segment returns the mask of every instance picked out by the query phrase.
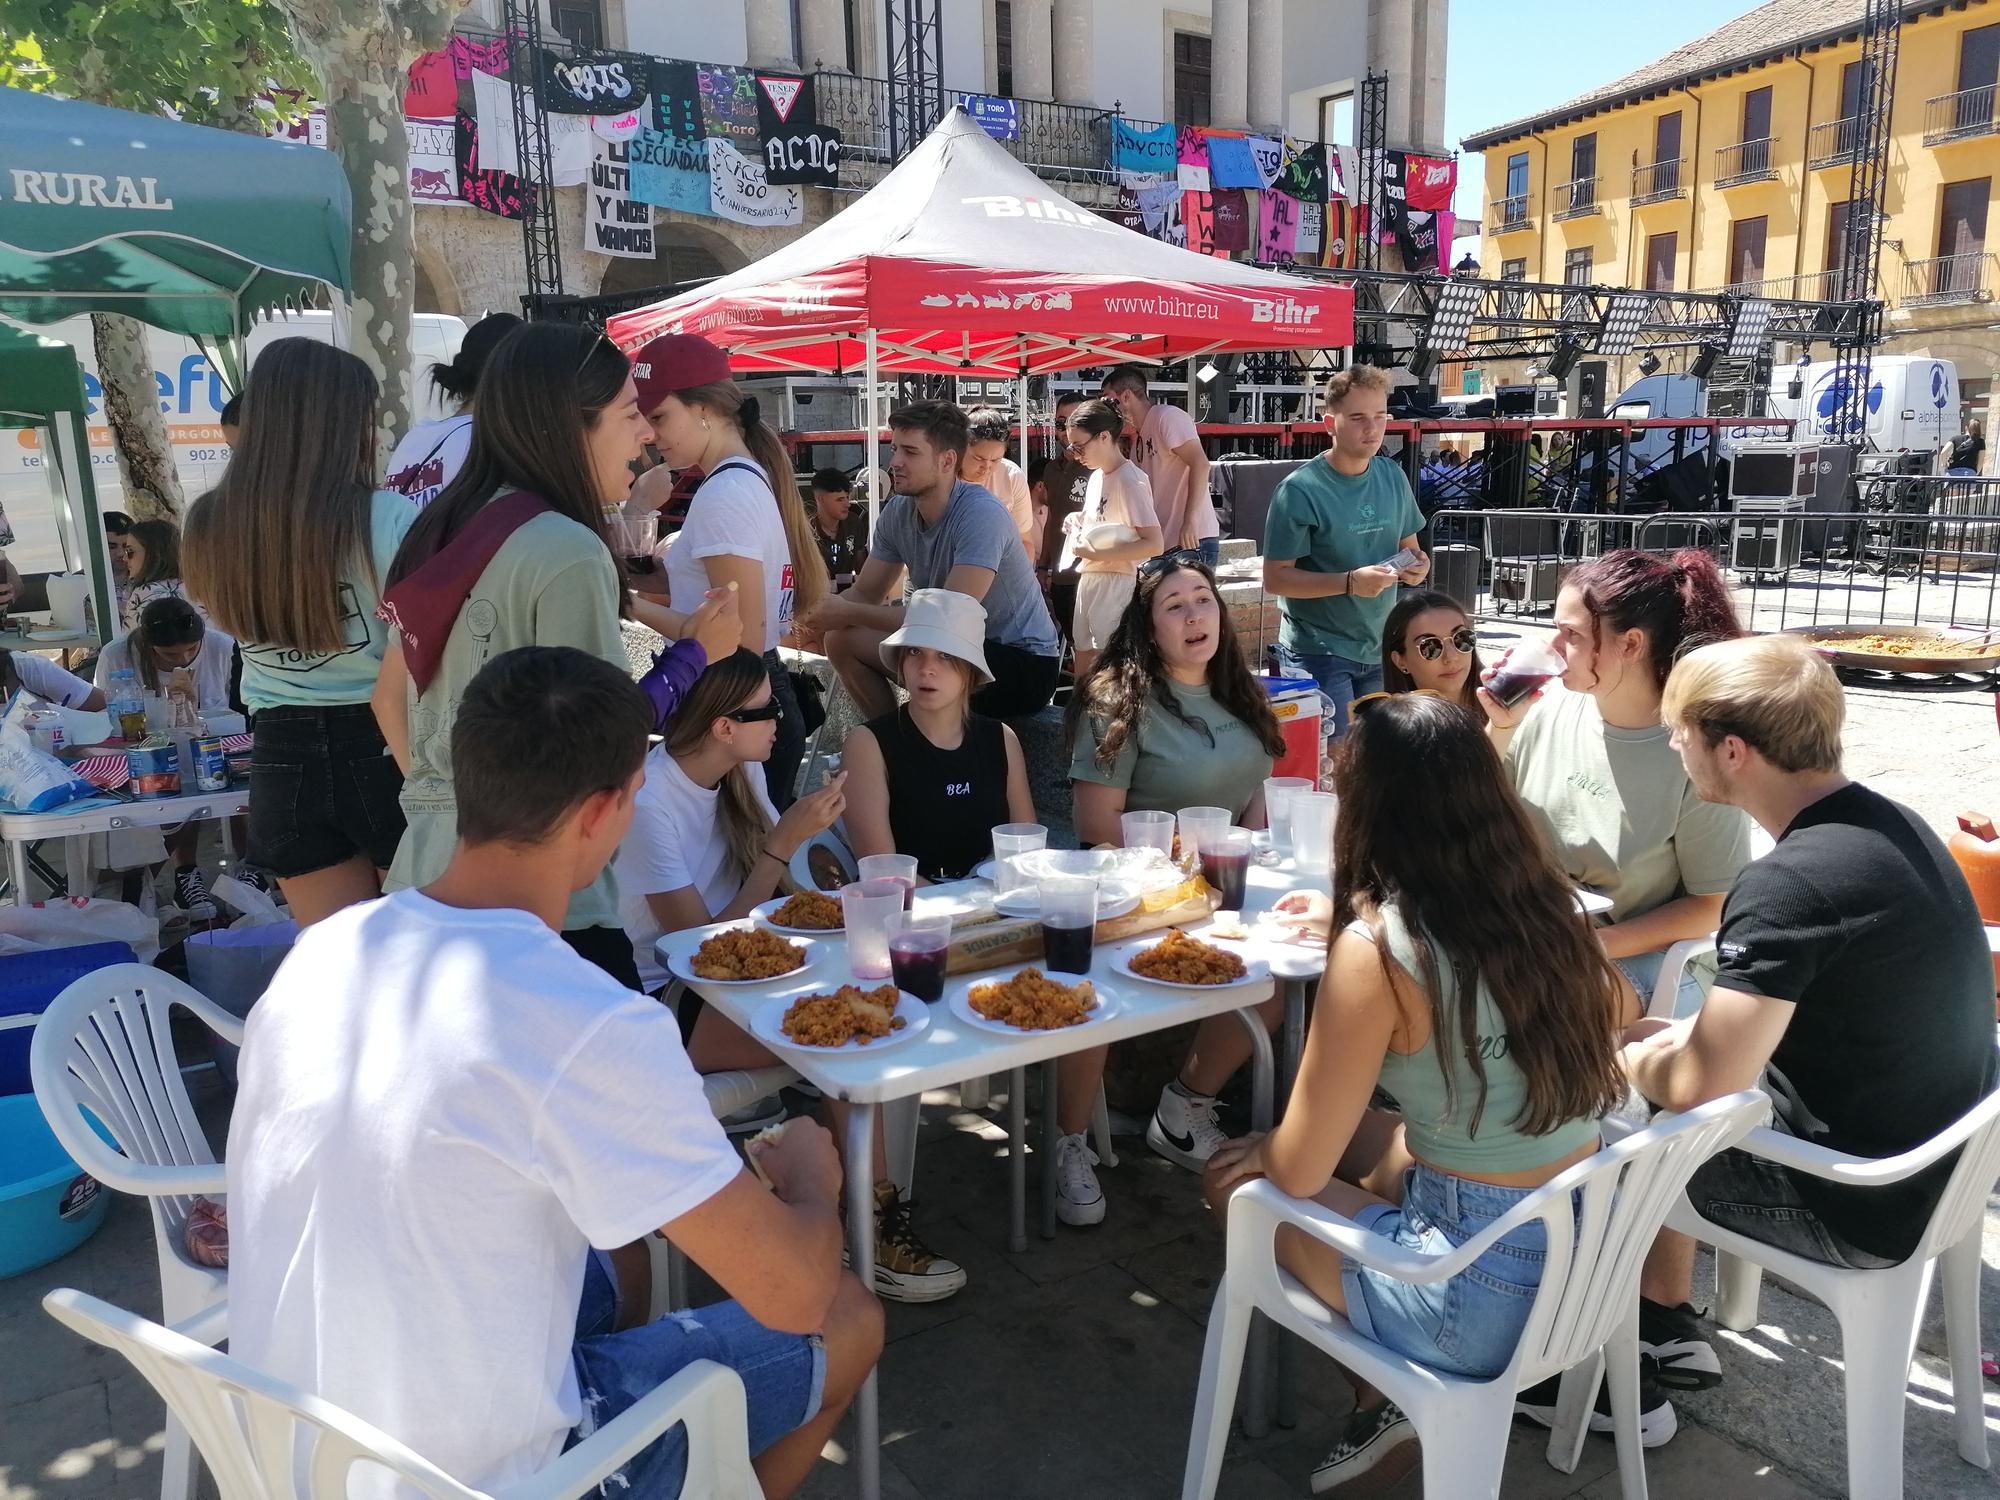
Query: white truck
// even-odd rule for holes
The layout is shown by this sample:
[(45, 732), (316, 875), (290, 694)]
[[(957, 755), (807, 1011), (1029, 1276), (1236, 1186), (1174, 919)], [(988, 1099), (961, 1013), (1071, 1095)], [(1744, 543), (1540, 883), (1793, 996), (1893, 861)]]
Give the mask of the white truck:
[[(191, 499), (212, 487), (225, 469), (230, 453), (218, 423), (227, 395), (222, 378), (194, 339), (155, 330), (150, 335), (156, 385), (184, 491)], [(50, 571), (65, 566), (50, 509), (37, 435), (23, 431), (0, 435), (0, 502), (17, 537), (6, 555), (24, 574)], [(82, 365), (89, 407), (92, 469), (100, 510), (119, 510), (122, 488), (108, 426), (103, 426), (98, 405), (101, 397), (88, 318), (77, 318), (31, 330), (72, 344)], [(412, 319), (411, 352), (418, 421), (447, 415), (428, 376), (431, 363), (451, 360), (467, 328), (460, 318), (440, 314), (418, 314)], [(247, 338), (249, 360), (274, 339), (297, 336), (332, 340), (331, 313), (307, 312), (260, 321)]]

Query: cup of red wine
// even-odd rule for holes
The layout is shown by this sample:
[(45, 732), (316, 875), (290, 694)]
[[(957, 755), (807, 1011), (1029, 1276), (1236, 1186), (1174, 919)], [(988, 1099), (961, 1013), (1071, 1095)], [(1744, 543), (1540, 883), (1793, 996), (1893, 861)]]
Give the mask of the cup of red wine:
[(1548, 682), (1561, 675), (1565, 668), (1564, 660), (1545, 641), (1531, 641), (1512, 649), (1483, 685), (1486, 691), (1504, 707), (1511, 709), (1519, 706)]
[(1092, 960), (1098, 890), (1097, 881), (1089, 879), (1049, 879), (1039, 883), (1039, 911), (1046, 966), (1049, 971), (1081, 975), (1089, 972)]
[(898, 989), (926, 1002), (935, 1002), (942, 998), (952, 927), (950, 915), (919, 916), (904, 912), (891, 914), (888, 923), (888, 943), (892, 975)]
[(913, 856), (892, 853), (864, 856), (858, 861), (858, 878), (862, 880), (887, 879), (896, 881), (904, 887), (904, 911), (911, 911), (918, 874), (918, 860)]
[(1254, 852), (1251, 831), (1238, 827), (1229, 827), (1209, 837), (1201, 844), (1199, 854), (1204, 881), (1219, 893), (1220, 909), (1241, 912), (1245, 900), (1248, 869)]

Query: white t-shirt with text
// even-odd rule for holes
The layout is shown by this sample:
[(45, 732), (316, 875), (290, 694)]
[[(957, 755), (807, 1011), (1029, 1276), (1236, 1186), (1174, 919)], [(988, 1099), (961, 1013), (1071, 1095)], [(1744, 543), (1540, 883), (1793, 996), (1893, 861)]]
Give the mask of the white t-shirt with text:
[[(458, 910), (409, 889), (341, 911), (306, 930), (249, 1017), (226, 1156), (231, 1242), (231, 1352), (254, 1368), (298, 1385), (382, 1428), (465, 1484), (491, 1493), (522, 1481), (555, 1459), (581, 1412), (571, 1353), (588, 1248), (623, 1246), (697, 1207), (733, 1181), (742, 1165), (714, 1118), (667, 1009), (620, 986), (531, 914), (511, 909)], [(390, 1492), (357, 1478), (356, 1491)]]
[(763, 641), (744, 640), (743, 645), (760, 654), (773, 649), (792, 626), (795, 582), (789, 544), (776, 498), (761, 469), (747, 460), (727, 460), (701, 482), (691, 503), (685, 523), (666, 549), (666, 567), (670, 608), (685, 615), (699, 608), (710, 585), (705, 560), (726, 555), (751, 559), (760, 565), (765, 594), (765, 632)]
[(471, 413), (463, 412), (449, 418), (419, 423), (408, 431), (396, 447), (388, 462), (383, 488), (407, 496), (418, 511), (427, 506), (458, 473), (469, 452), (473, 421)]

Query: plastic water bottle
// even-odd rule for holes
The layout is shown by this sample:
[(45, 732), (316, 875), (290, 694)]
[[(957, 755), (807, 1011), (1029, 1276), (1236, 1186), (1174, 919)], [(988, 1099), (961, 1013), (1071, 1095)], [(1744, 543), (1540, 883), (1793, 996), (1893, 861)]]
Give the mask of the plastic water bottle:
[(135, 743), (147, 737), (145, 706), (135, 671), (128, 667), (113, 672), (107, 694), (107, 710), (121, 738)]

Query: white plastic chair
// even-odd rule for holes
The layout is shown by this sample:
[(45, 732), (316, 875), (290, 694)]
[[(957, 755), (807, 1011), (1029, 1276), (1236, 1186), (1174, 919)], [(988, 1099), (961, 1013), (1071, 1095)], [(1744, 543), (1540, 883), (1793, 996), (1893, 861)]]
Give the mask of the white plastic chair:
[[(1696, 1166), (1768, 1118), (1769, 1101), (1747, 1090), (1658, 1121), (1562, 1172), (1481, 1233), (1448, 1254), (1436, 1256), (1405, 1249), (1322, 1206), (1289, 1198), (1264, 1179), (1237, 1189), (1228, 1209), (1226, 1270), (1209, 1323), (1182, 1500), (1210, 1500), (1218, 1483), (1252, 1314), (1261, 1312), (1384, 1391), (1409, 1417), (1422, 1441), (1425, 1500), (1466, 1500), (1499, 1494), (1516, 1394), (1549, 1376), (1562, 1374), (1557, 1425), (1547, 1445), (1551, 1464), (1573, 1473), (1600, 1377), (1608, 1375), (1621, 1482), (1626, 1500), (1644, 1500), (1646, 1487), (1638, 1408), (1638, 1277), (1647, 1249)], [(1287, 1224), (1359, 1263), (1414, 1284), (1436, 1284), (1462, 1271), (1505, 1235), (1538, 1218), (1547, 1228), (1548, 1247), (1542, 1280), (1512, 1362), (1492, 1380), (1467, 1380), (1415, 1363), (1367, 1339), (1275, 1261), (1275, 1232)]]
[(1648, 999), (1645, 1015), (1649, 1018), (1674, 1020), (1679, 989), (1687, 969), (1695, 961), (1714, 954), (1716, 950), (1716, 935), (1711, 934), (1706, 937), (1676, 941), (1665, 950), (1652, 993)]
[[(51, 1315), (78, 1334), (125, 1356), (160, 1394), (176, 1417), (194, 1434), (223, 1500), (267, 1500), (271, 1496), (345, 1500), (356, 1464), (386, 1472), (432, 1500), (479, 1500), (481, 1493), (459, 1483), (395, 1439), (343, 1410), (169, 1329), (67, 1287), (47, 1294), (43, 1305)], [(749, 1461), (745, 1396), (739, 1376), (720, 1364), (698, 1360), (532, 1477), (493, 1493), (502, 1500), (561, 1500), (586, 1494), (676, 1423), (685, 1423), (689, 1455), (683, 1500), (763, 1500)]]
[(1718, 1323), (1737, 1332), (1756, 1326), (1762, 1269), (1768, 1269), (1805, 1290), (1833, 1312), (1840, 1326), (1844, 1358), (1849, 1494), (1853, 1500), (1901, 1500), (1907, 1376), (1936, 1261), (1942, 1260), (1946, 1328), (1959, 1456), (1981, 1468), (1989, 1466), (1981, 1369), (1979, 1306), (1982, 1230), (1987, 1199), (2000, 1175), (2000, 1093), (1994, 1093), (1929, 1142), (1898, 1156), (1871, 1161), (1816, 1146), (1767, 1128), (1746, 1136), (1741, 1149), (1811, 1176), (1860, 1188), (1902, 1182), (1961, 1146), (1960, 1158), (1912, 1256), (1899, 1266), (1859, 1271), (1823, 1265), (1749, 1239), (1699, 1216), (1683, 1194), (1667, 1217), (1668, 1227), (1717, 1247)]
[[(35, 1029), (30, 1048), (30, 1074), (37, 1101), (56, 1139), (85, 1172), (111, 1188), (147, 1197), (154, 1223), (163, 1319), (176, 1325), (227, 1299), (226, 1272), (196, 1263), (185, 1250), (186, 1220), (196, 1196), (222, 1197), (226, 1187), (224, 1166), (215, 1160), (191, 1106), (172, 1045), (169, 1014), (175, 1005), (189, 1010), (225, 1041), (241, 1045), (245, 1023), (176, 978), (147, 965), (125, 964), (99, 969), (74, 981), (51, 1002)], [(165, 1435), (161, 1500), (193, 1500), (196, 1475), (188, 1433), (170, 1414)], [(108, 1145), (88, 1121), (99, 1120), (118, 1144)]]

